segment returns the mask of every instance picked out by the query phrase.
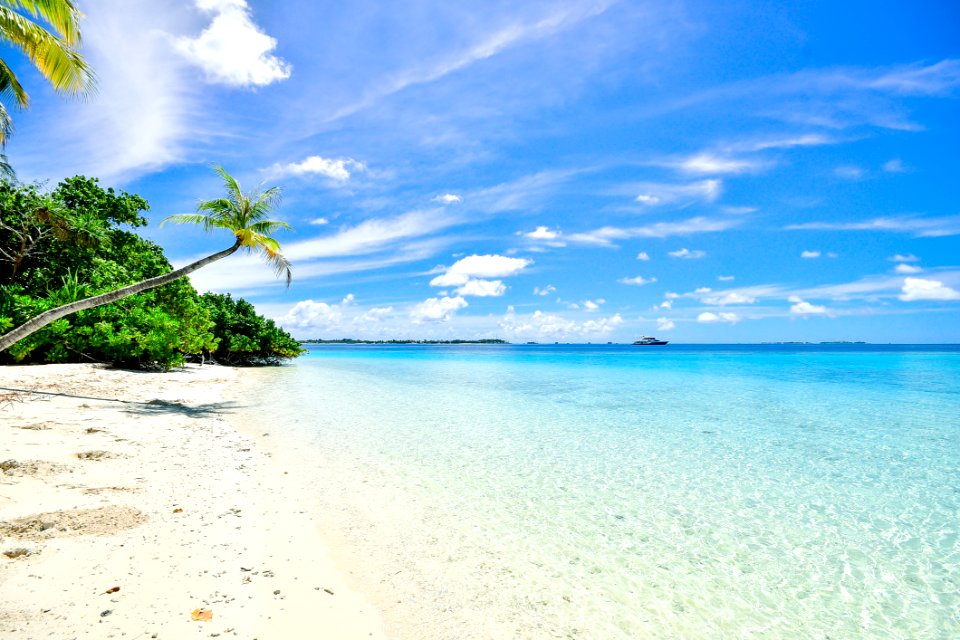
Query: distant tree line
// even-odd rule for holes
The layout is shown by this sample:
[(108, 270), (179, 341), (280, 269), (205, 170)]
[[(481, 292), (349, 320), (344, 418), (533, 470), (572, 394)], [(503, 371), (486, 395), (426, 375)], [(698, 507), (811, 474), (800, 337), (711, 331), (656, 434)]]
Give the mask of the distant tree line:
[[(171, 272), (172, 267), (159, 246), (130, 230), (147, 224), (142, 214), (150, 206), (139, 196), (102, 188), (95, 178), (75, 177), (64, 180), (51, 191), (0, 179), (0, 334), (50, 309)], [(251, 304), (226, 294), (198, 294), (185, 277), (153, 289), (56, 320), (0, 353), (0, 364), (52, 362), (102, 361), (125, 367), (168, 369), (189, 360), (212, 359), (230, 365), (274, 364), (303, 353), (299, 343), (272, 321), (259, 316)]]
[(300, 341), (304, 344), (415, 344), (440, 345), (477, 344), (511, 344), (503, 339), (488, 339), (466, 340), (457, 339), (451, 340), (402, 340), (398, 339), (386, 340), (369, 340), (359, 339), (344, 338), (340, 339), (312, 339)]

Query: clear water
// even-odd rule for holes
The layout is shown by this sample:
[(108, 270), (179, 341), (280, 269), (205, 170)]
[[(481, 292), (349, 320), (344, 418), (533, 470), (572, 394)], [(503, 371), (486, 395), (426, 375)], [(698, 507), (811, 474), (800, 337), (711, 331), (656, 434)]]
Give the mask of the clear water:
[(778, 346), (550, 346), (417, 347), (318, 346), (293, 366), (255, 373), (262, 395), (251, 409), (276, 437), (295, 444), (301, 457), (297, 472), (317, 486), (317, 502), (346, 561), (366, 584), (378, 585), (375, 596), (405, 638), (959, 638), (960, 630), (960, 347)]

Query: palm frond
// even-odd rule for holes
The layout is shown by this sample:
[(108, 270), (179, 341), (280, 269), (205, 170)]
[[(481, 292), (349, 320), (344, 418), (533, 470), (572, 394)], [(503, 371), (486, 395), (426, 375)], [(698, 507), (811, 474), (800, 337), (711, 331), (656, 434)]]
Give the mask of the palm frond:
[(291, 226), (285, 222), (277, 220), (267, 219), (269, 220), (262, 220), (249, 226), (251, 229), (259, 234), (269, 235), (281, 229), (292, 230)]
[(261, 250), (261, 254), (268, 265), (272, 267), (277, 277), (285, 276), (286, 286), (289, 287), (292, 281), (291, 263), (278, 251), (274, 251), (269, 249), (264, 245)]
[(198, 224), (204, 226), (205, 230), (208, 230), (208, 216), (201, 214), (175, 214), (168, 216), (161, 221), (159, 225), (161, 227), (165, 225), (168, 221), (175, 224)]
[(71, 0), (4, 0), (4, 3), (15, 9), (19, 8), (36, 18), (41, 17), (54, 28), (64, 42), (71, 46), (80, 45), (81, 38), (79, 23), (82, 14)]
[[(5, 99), (12, 98), (18, 107), (23, 108), (27, 107), (29, 103), (29, 97), (24, 88), (23, 88), (14, 72), (10, 69), (2, 59), (0, 59), (0, 98)], [(9, 121), (9, 116), (4, 108), (5, 115)]]
[(64, 40), (52, 34), (39, 25), (5, 7), (0, 7), (0, 39), (5, 40), (22, 51), (58, 92), (80, 93), (93, 87), (93, 74), (82, 57)]

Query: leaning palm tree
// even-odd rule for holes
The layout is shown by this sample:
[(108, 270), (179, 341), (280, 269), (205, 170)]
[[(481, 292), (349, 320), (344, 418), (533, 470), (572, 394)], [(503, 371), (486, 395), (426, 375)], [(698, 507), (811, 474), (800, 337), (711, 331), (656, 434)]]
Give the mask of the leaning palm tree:
[(282, 254), (279, 243), (270, 235), (278, 230), (291, 228), (287, 223), (267, 218), (268, 214), (278, 206), (280, 201), (280, 187), (273, 187), (244, 194), (238, 182), (221, 166), (215, 166), (214, 170), (224, 181), (227, 196), (212, 200), (200, 200), (197, 214), (179, 214), (170, 216), (162, 221), (161, 225), (167, 222), (201, 224), (205, 230), (226, 229), (235, 236), (235, 242), (230, 247), (189, 264), (179, 269), (109, 292), (73, 302), (45, 311), (4, 335), (0, 336), (0, 353), (45, 326), (72, 313), (110, 303), (141, 292), (169, 283), (240, 250), (259, 253), (275, 271), (278, 276), (285, 276), (288, 287), (292, 278), (290, 264)]
[[(84, 93), (93, 87), (93, 73), (76, 49), (80, 45), (81, 39), (79, 24), (82, 15), (72, 0), (0, 0), (0, 40), (22, 51), (38, 70), (58, 92), (72, 94)], [(4, 145), (12, 130), (12, 120), (4, 102), (11, 97), (17, 108), (26, 108), (29, 104), (29, 96), (10, 67), (0, 58), (0, 98), (5, 101), (0, 103), (0, 146)], [(40, 18), (45, 24), (33, 20)]]

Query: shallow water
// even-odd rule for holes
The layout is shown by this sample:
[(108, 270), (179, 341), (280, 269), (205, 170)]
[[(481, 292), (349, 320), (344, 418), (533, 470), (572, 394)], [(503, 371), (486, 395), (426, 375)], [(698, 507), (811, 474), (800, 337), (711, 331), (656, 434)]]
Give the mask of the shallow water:
[(408, 615), (399, 630), (413, 637), (504, 638), (960, 638), (960, 347), (688, 346), (315, 347), (293, 366), (255, 373), (262, 394), (251, 414), (271, 423), (271, 434), (300, 448), (300, 473), (317, 487), (317, 508), (329, 516), (346, 562), (365, 584), (375, 581), (380, 604)]

